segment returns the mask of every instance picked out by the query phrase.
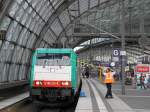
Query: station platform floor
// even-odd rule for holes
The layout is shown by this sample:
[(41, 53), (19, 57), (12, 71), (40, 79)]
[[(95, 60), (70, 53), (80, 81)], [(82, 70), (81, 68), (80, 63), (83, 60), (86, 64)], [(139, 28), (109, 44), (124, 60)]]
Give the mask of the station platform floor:
[(139, 88), (135, 89), (136, 88), (131, 85), (126, 85), (125, 88), (126, 86), (125, 91), (125, 95), (122, 95), (121, 92), (121, 82), (116, 82), (118, 83), (113, 84), (112, 90), (114, 94), (118, 96), (118, 97), (132, 108), (137, 112), (150, 112), (150, 103), (149, 105), (150, 99), (150, 88), (145, 89), (141, 88), (143, 89)]
[[(24, 99), (29, 97), (29, 92), (25, 92), (27, 93), (23, 93), (10, 98), (2, 100), (1, 102), (0, 100), (0, 110), (1, 110), (10, 106), (20, 101), (24, 100)], [(10, 90), (10, 92), (11, 92), (11, 91)]]
[[(80, 96), (75, 112), (150, 112), (149, 106), (150, 96), (150, 90), (140, 90), (132, 89), (132, 87), (127, 85), (126, 90), (127, 91), (125, 95), (121, 95), (121, 89), (120, 85), (122, 85), (118, 82), (114, 84), (113, 85), (112, 89), (113, 93), (113, 99), (105, 99), (104, 97), (107, 91), (105, 85), (101, 83), (96, 79), (93, 78), (89, 79), (84, 79), (86, 78), (82, 79), (82, 88), (81, 92), (83, 96)], [(142, 101), (139, 101), (139, 97), (144, 99), (140, 99)], [(148, 99), (149, 97), (149, 100), (146, 100), (145, 98), (147, 98)], [(85, 94), (85, 95), (83, 94), (84, 92)], [(140, 105), (140, 109), (139, 107)]]

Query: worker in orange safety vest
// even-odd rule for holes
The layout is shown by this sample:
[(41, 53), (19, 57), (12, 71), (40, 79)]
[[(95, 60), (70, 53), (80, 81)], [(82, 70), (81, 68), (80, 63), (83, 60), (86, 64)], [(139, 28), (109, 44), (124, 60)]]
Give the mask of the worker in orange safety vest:
[(104, 73), (105, 77), (104, 82), (105, 83), (107, 88), (107, 92), (105, 98), (110, 98), (108, 97), (113, 98), (111, 89), (112, 87), (112, 83), (114, 83), (113, 73), (111, 72), (110, 68), (107, 68), (105, 75)]

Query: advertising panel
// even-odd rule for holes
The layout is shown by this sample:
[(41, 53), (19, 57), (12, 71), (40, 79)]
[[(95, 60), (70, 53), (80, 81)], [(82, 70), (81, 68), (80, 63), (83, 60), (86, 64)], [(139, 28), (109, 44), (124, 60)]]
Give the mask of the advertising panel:
[(135, 70), (136, 82), (136, 88), (139, 89), (146, 89), (147, 87), (146, 86), (148, 82), (147, 79), (149, 78), (150, 72), (150, 65), (146, 64), (139, 64), (135, 66)]

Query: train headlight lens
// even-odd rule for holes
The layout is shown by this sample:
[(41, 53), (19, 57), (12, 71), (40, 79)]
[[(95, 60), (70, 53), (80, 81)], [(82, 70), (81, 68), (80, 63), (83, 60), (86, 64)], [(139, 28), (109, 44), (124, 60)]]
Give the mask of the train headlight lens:
[(61, 85), (65, 86), (69, 86), (71, 84), (67, 81), (61, 83), (63, 84)]
[(65, 85), (69, 85), (69, 82), (65, 82)]
[(37, 80), (35, 84), (38, 85), (41, 83), (38, 81)]

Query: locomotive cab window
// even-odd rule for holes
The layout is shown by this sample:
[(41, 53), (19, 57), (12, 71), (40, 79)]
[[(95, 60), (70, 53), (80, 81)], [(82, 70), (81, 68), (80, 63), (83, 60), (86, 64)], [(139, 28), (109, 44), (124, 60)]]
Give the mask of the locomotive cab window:
[(70, 56), (69, 54), (49, 54), (46, 53), (42, 54), (37, 54), (37, 58), (36, 65), (45, 66), (70, 66), (71, 63)]

